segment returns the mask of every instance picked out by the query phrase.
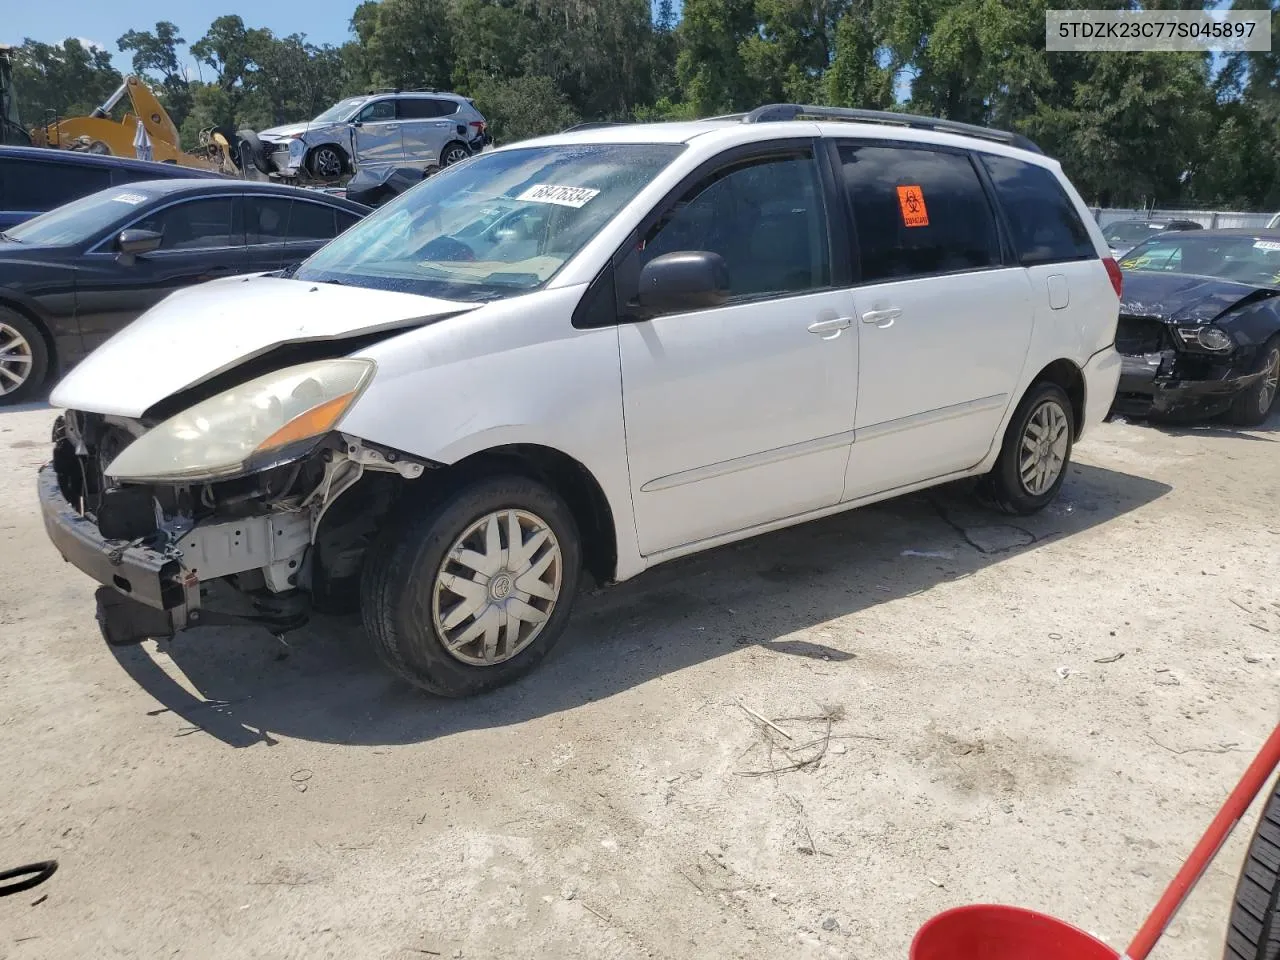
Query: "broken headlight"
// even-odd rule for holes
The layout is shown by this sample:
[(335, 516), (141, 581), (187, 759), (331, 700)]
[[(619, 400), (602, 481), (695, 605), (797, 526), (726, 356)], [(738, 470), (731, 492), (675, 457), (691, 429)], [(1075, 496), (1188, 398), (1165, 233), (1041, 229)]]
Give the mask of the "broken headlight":
[(1204, 326), (1178, 327), (1176, 329), (1179, 338), (1185, 345), (1212, 353), (1217, 353), (1221, 354), (1229, 352), (1235, 347), (1235, 341), (1227, 332), (1215, 326), (1203, 325)]
[(368, 360), (334, 359), (285, 368), (245, 383), (199, 403), (159, 424), (125, 448), (103, 471), (116, 481), (157, 482), (183, 482), (213, 480), (239, 475), (302, 455), (335, 427), (373, 375), (374, 364)]

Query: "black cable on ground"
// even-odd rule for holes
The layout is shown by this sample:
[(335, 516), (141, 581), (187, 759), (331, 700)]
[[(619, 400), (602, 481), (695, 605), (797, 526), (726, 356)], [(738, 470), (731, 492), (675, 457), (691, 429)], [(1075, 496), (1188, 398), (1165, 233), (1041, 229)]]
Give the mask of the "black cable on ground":
[(57, 871), (58, 865), (56, 859), (22, 866), (4, 871), (0, 871), (0, 897), (12, 895), (30, 889), (43, 883)]

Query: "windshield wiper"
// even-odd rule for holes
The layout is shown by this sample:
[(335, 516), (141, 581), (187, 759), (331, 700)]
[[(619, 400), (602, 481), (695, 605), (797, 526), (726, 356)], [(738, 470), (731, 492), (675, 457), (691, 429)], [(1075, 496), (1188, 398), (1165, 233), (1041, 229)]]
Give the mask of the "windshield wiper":
[(17, 243), (24, 243), (21, 239), (17, 238), (6, 232), (0, 232), (0, 239), (10, 242)]

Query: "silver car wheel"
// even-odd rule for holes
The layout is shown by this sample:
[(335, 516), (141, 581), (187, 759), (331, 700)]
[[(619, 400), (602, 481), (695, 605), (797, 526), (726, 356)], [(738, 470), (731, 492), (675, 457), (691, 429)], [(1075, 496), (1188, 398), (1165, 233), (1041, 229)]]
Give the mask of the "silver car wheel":
[(549, 621), (561, 592), (563, 569), (562, 548), (547, 522), (526, 510), (506, 509), (486, 515), (469, 526), (453, 544), (436, 573), (432, 591), (432, 621), (438, 636), (451, 656), (470, 666), (493, 666), (514, 658), (533, 642)]
[(1047, 399), (1037, 406), (1028, 419), (1021, 441), (1019, 461), (1019, 474), (1022, 485), (1028, 494), (1038, 497), (1051, 489), (1063, 470), (1068, 452), (1068, 437), (1069, 419), (1057, 400)]
[(311, 168), (314, 174), (319, 177), (330, 178), (340, 176), (343, 170), (343, 161), (337, 150), (333, 147), (323, 146), (316, 149), (312, 156)]
[(468, 158), (470, 154), (469, 150), (462, 145), (458, 144), (448, 148), (443, 155), (441, 166), (446, 167), (462, 161)]
[(1258, 396), (1259, 412), (1265, 414), (1271, 409), (1276, 397), (1278, 385), (1280, 385), (1280, 346), (1276, 346), (1269, 352), (1264, 368), (1264, 374)]
[(31, 345), (19, 331), (0, 321), (0, 396), (9, 394), (17, 390), (25, 384), (30, 376), (34, 360)]

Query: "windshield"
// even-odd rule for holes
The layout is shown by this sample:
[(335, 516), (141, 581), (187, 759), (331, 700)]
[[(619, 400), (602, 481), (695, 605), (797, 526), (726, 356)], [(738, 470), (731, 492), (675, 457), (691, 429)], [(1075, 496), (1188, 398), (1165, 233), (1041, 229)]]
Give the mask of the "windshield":
[(44, 246), (70, 246), (86, 241), (107, 228), (130, 211), (151, 199), (149, 195), (129, 186), (111, 188), (81, 198), (7, 229), (4, 235), (9, 239), (24, 244)]
[(345, 120), (362, 104), (367, 101), (369, 97), (353, 97), (342, 100), (317, 116), (310, 122), (315, 123), (330, 123)]
[(1249, 235), (1209, 236), (1171, 235), (1167, 237), (1154, 238), (1131, 251), (1119, 264), (1127, 270), (1170, 272), (1206, 276), (1257, 285), (1280, 286), (1280, 239), (1268, 239)]
[(1144, 222), (1118, 222), (1108, 226), (1103, 230), (1104, 238), (1110, 242), (1137, 243), (1142, 241), (1162, 228)]
[(300, 279), (374, 287), (463, 301), (485, 301), (521, 294), (541, 287), (684, 149), (681, 145), (616, 144), (531, 147), (483, 154), (436, 175), (392, 201), (313, 255), (294, 274)]

